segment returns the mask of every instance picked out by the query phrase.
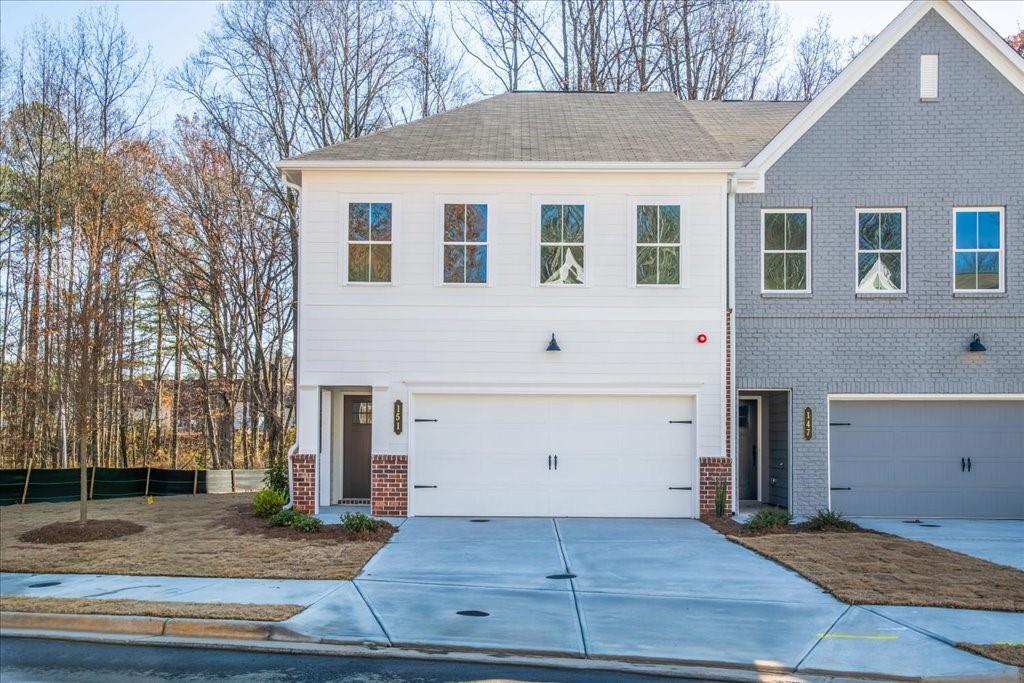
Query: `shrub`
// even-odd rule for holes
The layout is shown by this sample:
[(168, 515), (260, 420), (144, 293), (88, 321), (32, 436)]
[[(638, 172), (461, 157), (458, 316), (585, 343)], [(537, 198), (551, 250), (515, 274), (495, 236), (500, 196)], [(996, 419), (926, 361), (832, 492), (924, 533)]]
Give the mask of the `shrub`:
[(282, 494), (287, 501), (288, 486), (287, 458), (282, 458), (278, 457), (273, 459), (270, 463), (266, 471), (264, 479), (266, 487)]
[(815, 514), (810, 517), (806, 523), (805, 528), (815, 531), (839, 530), (848, 531), (856, 530), (858, 526), (849, 520), (845, 519), (842, 513), (829, 510), (818, 510)]
[(727, 494), (728, 490), (728, 482), (725, 480), (717, 480), (715, 488), (715, 497), (714, 501), (716, 517), (722, 517), (725, 515)]
[(279, 491), (269, 488), (264, 488), (255, 495), (252, 502), (253, 511), (256, 516), (265, 518), (270, 517), (281, 511), (286, 501), (285, 495)]
[(382, 524), (380, 521), (360, 512), (349, 512), (342, 514), (341, 519), (342, 523), (347, 531), (358, 533), (361, 532), (376, 532), (381, 528)]
[(270, 518), (270, 523), (274, 526), (281, 526), (293, 528), (305, 532), (315, 532), (320, 531), (322, 524), (321, 520), (316, 517), (291, 509), (279, 511)]
[(751, 529), (770, 529), (787, 526), (793, 517), (785, 510), (777, 508), (765, 508), (758, 511), (752, 516), (747, 525)]

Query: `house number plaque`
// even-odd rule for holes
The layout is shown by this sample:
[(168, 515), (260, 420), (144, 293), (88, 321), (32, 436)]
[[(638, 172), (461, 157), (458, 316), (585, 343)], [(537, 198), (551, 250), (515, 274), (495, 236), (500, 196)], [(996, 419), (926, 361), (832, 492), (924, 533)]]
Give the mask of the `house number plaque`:
[(803, 438), (806, 440), (811, 440), (813, 436), (813, 415), (812, 408), (806, 406), (803, 413)]
[(393, 408), (393, 425), (394, 433), (397, 435), (402, 433), (403, 425), (403, 405), (401, 400), (395, 400)]

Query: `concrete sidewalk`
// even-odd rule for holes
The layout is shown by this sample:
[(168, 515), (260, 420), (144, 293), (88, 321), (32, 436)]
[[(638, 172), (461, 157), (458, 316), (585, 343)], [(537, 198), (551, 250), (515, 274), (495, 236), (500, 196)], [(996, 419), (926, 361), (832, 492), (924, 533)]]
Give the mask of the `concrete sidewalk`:
[(0, 575), (0, 590), (3, 594), (133, 598), (146, 600), (242, 602), (302, 604), (308, 609), (285, 622), (267, 627), (265, 638), (331, 644), (365, 644), (403, 649), (436, 649), (715, 666), (812, 674), (1021, 680), (1019, 670), (951, 647), (956, 642), (1024, 641), (1024, 614), (926, 608), (847, 606), (802, 577), (731, 542), (697, 521), (679, 520), (496, 519), (479, 524), (463, 519), (413, 519), (369, 562), (354, 582), (57, 575)]

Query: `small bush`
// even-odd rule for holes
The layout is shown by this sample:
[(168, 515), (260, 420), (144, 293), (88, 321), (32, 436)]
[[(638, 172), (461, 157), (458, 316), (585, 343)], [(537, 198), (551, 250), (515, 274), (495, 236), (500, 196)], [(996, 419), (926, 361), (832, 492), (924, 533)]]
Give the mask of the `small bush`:
[(253, 511), (256, 516), (266, 518), (271, 517), (281, 511), (286, 502), (285, 495), (279, 491), (269, 488), (264, 488), (255, 495), (252, 502)]
[(804, 526), (809, 530), (818, 531), (840, 530), (845, 531), (857, 530), (858, 526), (849, 520), (845, 519), (842, 513), (829, 510), (818, 510), (815, 514), (810, 517)]
[(321, 520), (316, 517), (291, 509), (279, 511), (270, 518), (270, 523), (274, 526), (281, 526), (293, 528), (305, 532), (316, 532), (321, 530), (322, 524)]
[(716, 517), (722, 517), (725, 515), (726, 507), (726, 501), (728, 489), (728, 480), (717, 480), (715, 488), (715, 497), (714, 501)]
[(287, 458), (278, 457), (272, 460), (267, 469), (265, 474), (264, 481), (266, 487), (282, 494), (287, 502), (288, 490)]
[(785, 510), (777, 508), (766, 508), (760, 510), (753, 515), (747, 524), (750, 529), (769, 529), (783, 527), (790, 523), (792, 516)]
[(361, 512), (350, 512), (342, 514), (341, 519), (342, 523), (347, 531), (356, 533), (363, 532), (376, 532), (381, 528), (382, 522)]

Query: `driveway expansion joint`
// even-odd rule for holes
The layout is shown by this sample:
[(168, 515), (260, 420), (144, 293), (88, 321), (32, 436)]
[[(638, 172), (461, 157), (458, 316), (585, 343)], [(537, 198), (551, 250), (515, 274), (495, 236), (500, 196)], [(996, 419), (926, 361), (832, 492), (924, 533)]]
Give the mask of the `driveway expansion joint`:
[(580, 607), (579, 598), (577, 594), (576, 581), (577, 576), (571, 569), (560, 531), (557, 518), (552, 518), (552, 520), (559, 549), (565, 567), (566, 575), (569, 579), (569, 583), (573, 598), (573, 602), (576, 615), (583, 655), (586, 659), (590, 657), (589, 647), (585, 625), (585, 619), (582, 611)]

